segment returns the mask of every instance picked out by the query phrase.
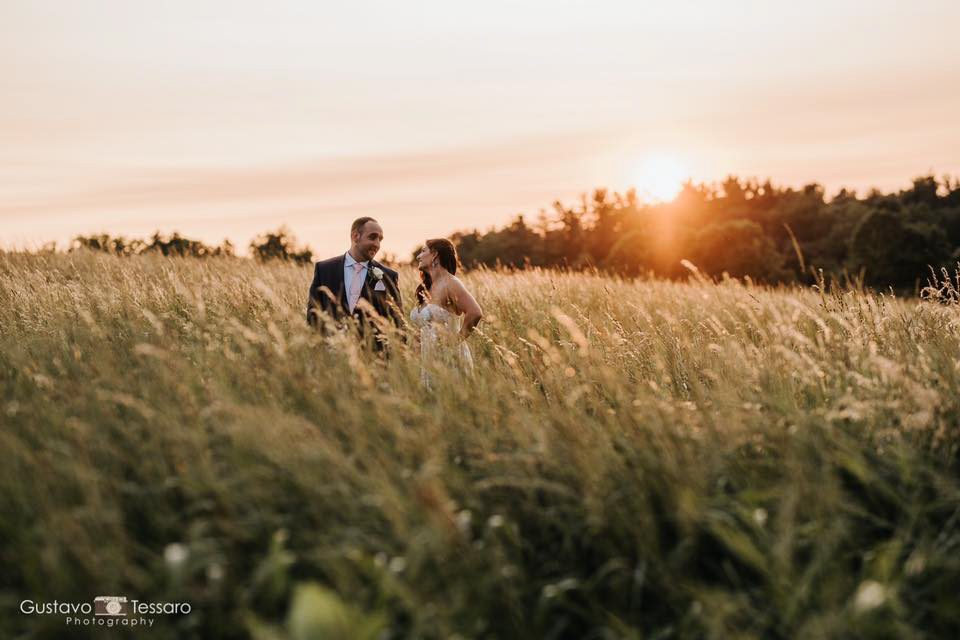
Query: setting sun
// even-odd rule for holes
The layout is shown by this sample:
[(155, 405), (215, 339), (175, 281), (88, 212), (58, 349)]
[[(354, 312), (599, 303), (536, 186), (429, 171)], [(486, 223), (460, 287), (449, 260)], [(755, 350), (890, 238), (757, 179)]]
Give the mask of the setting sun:
[(688, 170), (677, 157), (665, 154), (655, 154), (647, 157), (641, 165), (637, 175), (635, 185), (639, 196), (650, 200), (663, 201), (671, 200), (680, 192), (683, 183), (688, 177)]

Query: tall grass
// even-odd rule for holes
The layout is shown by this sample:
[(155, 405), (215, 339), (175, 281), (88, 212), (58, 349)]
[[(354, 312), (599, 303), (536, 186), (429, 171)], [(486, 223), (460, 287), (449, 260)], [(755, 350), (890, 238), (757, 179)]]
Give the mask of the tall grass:
[[(232, 259), (119, 258), (77, 252), (69, 255), (0, 255), (0, 637), (64, 637), (63, 616), (23, 616), (19, 601), (79, 600), (116, 592), (147, 601), (188, 601), (194, 608), (188, 616), (158, 616), (155, 626), (129, 635), (153, 638), (755, 638), (950, 637), (960, 625), (960, 486), (957, 467), (960, 370), (960, 311), (957, 305), (905, 300), (862, 292), (759, 288), (738, 283), (630, 281), (590, 274), (472, 272), (465, 277), (487, 314), (471, 344), (478, 367), (472, 379), (434, 370), (432, 392), (421, 386), (416, 342), (396, 343), (389, 359), (378, 358), (349, 337), (322, 338), (303, 322), (309, 268)], [(408, 311), (415, 273), (401, 274)], [(75, 637), (99, 637), (97, 630), (78, 630)]]

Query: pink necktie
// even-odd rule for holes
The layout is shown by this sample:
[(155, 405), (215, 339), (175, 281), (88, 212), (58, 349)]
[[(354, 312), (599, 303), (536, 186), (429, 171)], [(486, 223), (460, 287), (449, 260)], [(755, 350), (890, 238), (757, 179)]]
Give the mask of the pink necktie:
[(361, 273), (365, 267), (365, 265), (361, 263), (354, 263), (352, 266), (354, 270), (354, 274), (351, 283), (348, 300), (350, 312), (352, 313), (359, 299), (362, 290), (363, 284)]

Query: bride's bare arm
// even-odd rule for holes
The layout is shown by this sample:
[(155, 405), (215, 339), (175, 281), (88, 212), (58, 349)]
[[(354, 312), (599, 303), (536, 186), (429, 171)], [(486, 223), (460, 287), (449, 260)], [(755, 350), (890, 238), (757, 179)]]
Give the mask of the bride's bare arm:
[(464, 317), (460, 333), (461, 340), (467, 338), (474, 328), (481, 321), (483, 314), (481, 307), (459, 279), (451, 278), (449, 294), (457, 309), (463, 312)]

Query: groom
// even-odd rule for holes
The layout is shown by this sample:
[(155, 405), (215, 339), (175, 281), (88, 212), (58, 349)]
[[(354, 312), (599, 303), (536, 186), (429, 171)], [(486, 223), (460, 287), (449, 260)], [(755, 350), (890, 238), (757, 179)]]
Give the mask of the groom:
[(307, 310), (307, 322), (316, 327), (320, 321), (319, 313), (326, 313), (339, 323), (344, 317), (353, 316), (357, 321), (361, 336), (372, 325), (376, 349), (382, 350), (386, 340), (371, 321), (371, 310), (368, 303), (376, 314), (388, 318), (398, 327), (402, 327), (401, 298), (398, 286), (398, 273), (373, 260), (379, 250), (383, 237), (383, 230), (376, 220), (370, 217), (361, 217), (354, 221), (351, 227), (351, 245), (348, 253), (316, 263), (313, 280), (310, 286)]

